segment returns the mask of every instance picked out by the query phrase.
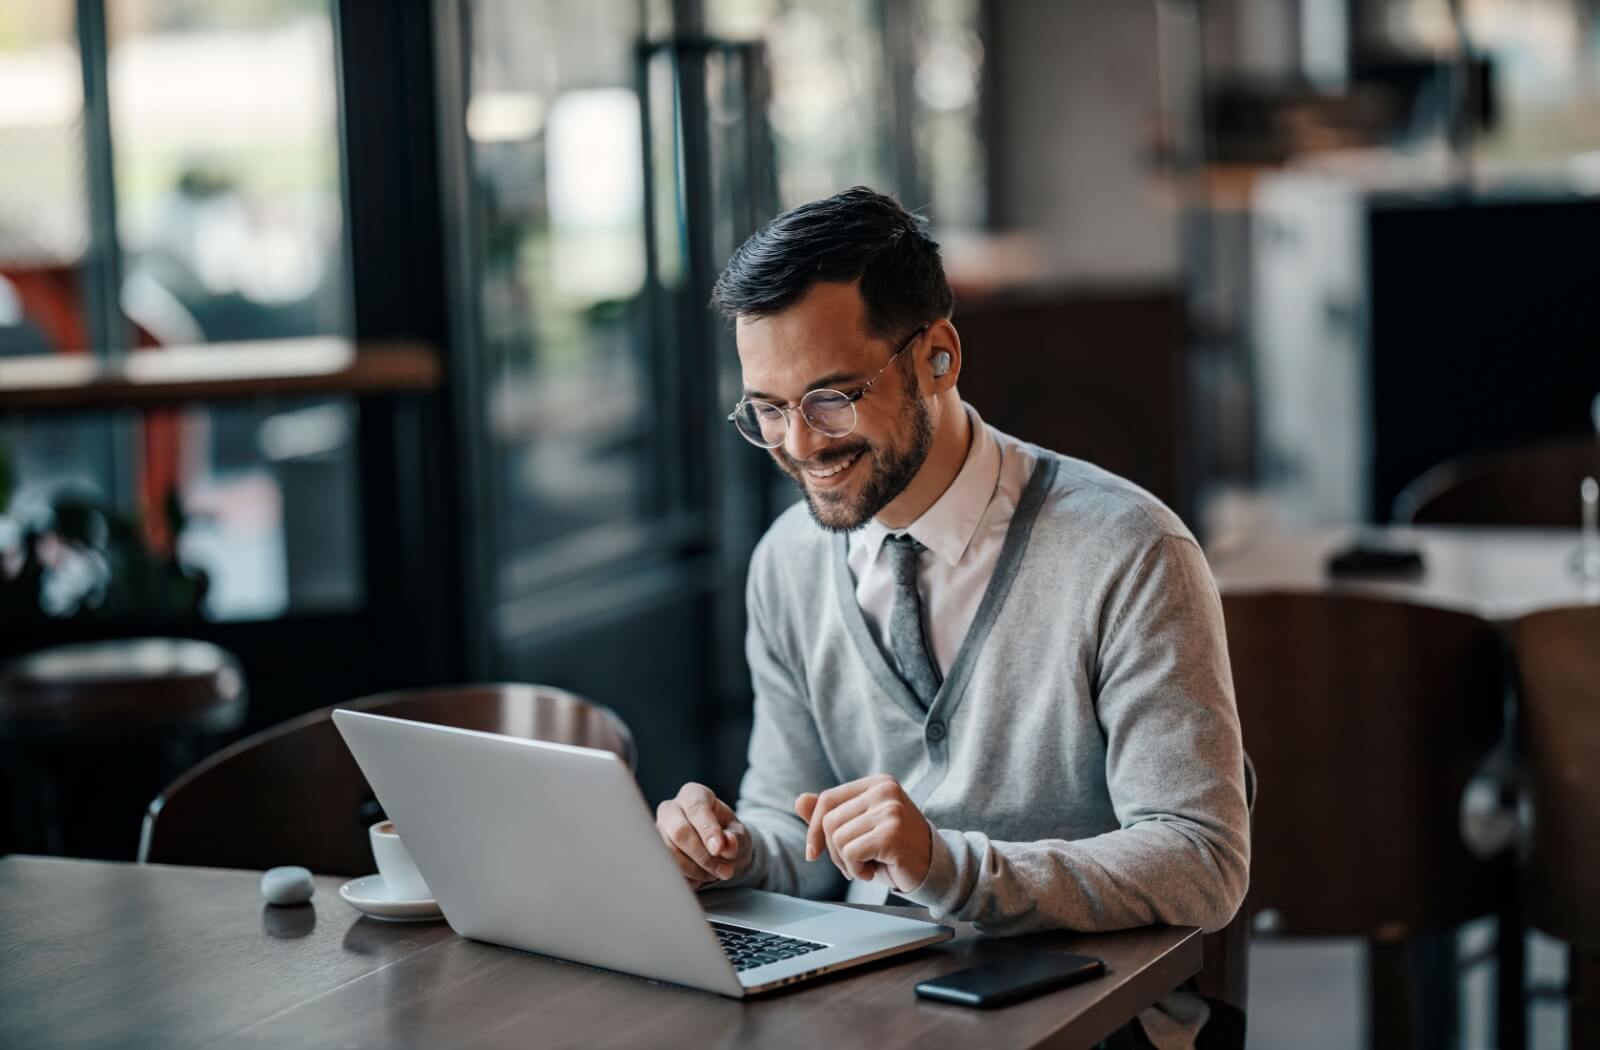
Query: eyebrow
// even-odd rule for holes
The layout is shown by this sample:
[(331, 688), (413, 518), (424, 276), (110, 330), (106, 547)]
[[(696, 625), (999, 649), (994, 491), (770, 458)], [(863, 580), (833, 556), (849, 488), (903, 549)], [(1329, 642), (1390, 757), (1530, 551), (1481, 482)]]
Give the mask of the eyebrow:
[[(824, 376), (812, 382), (806, 389), (805, 393), (820, 389), (834, 387), (840, 384), (848, 384), (854, 381), (863, 380), (862, 372), (836, 372)], [(744, 388), (744, 398), (762, 400), (787, 405), (786, 401), (773, 395)]]

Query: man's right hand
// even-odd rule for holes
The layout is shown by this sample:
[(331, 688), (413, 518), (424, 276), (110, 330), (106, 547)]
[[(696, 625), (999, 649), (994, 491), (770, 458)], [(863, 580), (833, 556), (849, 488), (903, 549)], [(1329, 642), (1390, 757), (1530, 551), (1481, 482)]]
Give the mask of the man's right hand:
[(656, 814), (656, 826), (671, 855), (692, 888), (698, 889), (709, 883), (730, 878), (745, 869), (750, 861), (751, 843), (748, 831), (737, 819), (731, 809), (703, 785), (691, 782), (683, 786), (675, 798), (661, 803)]

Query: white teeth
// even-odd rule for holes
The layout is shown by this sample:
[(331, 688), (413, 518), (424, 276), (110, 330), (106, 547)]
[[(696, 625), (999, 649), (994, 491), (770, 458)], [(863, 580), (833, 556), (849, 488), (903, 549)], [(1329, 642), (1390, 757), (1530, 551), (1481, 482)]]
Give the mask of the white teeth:
[(859, 456), (859, 453), (831, 468), (817, 469), (807, 468), (807, 473), (816, 478), (823, 479), (834, 476), (854, 463)]

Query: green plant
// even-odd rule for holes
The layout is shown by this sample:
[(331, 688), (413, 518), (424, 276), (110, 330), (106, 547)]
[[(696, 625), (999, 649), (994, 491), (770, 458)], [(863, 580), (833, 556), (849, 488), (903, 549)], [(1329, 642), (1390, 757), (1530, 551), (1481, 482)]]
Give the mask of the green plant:
[(168, 492), (163, 508), (174, 539), (172, 555), (153, 552), (145, 543), (141, 519), (118, 512), (91, 494), (63, 484), (37, 500), (20, 501), (15, 471), (5, 450), (0, 447), (0, 622), (166, 615), (188, 618), (199, 614), (209, 582), (205, 571), (185, 567), (176, 555), (177, 538), (189, 522), (175, 491)]

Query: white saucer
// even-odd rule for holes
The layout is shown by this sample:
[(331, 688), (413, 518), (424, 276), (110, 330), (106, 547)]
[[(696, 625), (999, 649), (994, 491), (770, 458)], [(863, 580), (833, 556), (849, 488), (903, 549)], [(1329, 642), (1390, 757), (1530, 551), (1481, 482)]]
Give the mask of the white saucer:
[(396, 900), (380, 874), (374, 874), (345, 882), (339, 889), (339, 896), (354, 908), (372, 918), (389, 921), (414, 922), (437, 920), (443, 917), (436, 900), (431, 898), (415, 900)]

